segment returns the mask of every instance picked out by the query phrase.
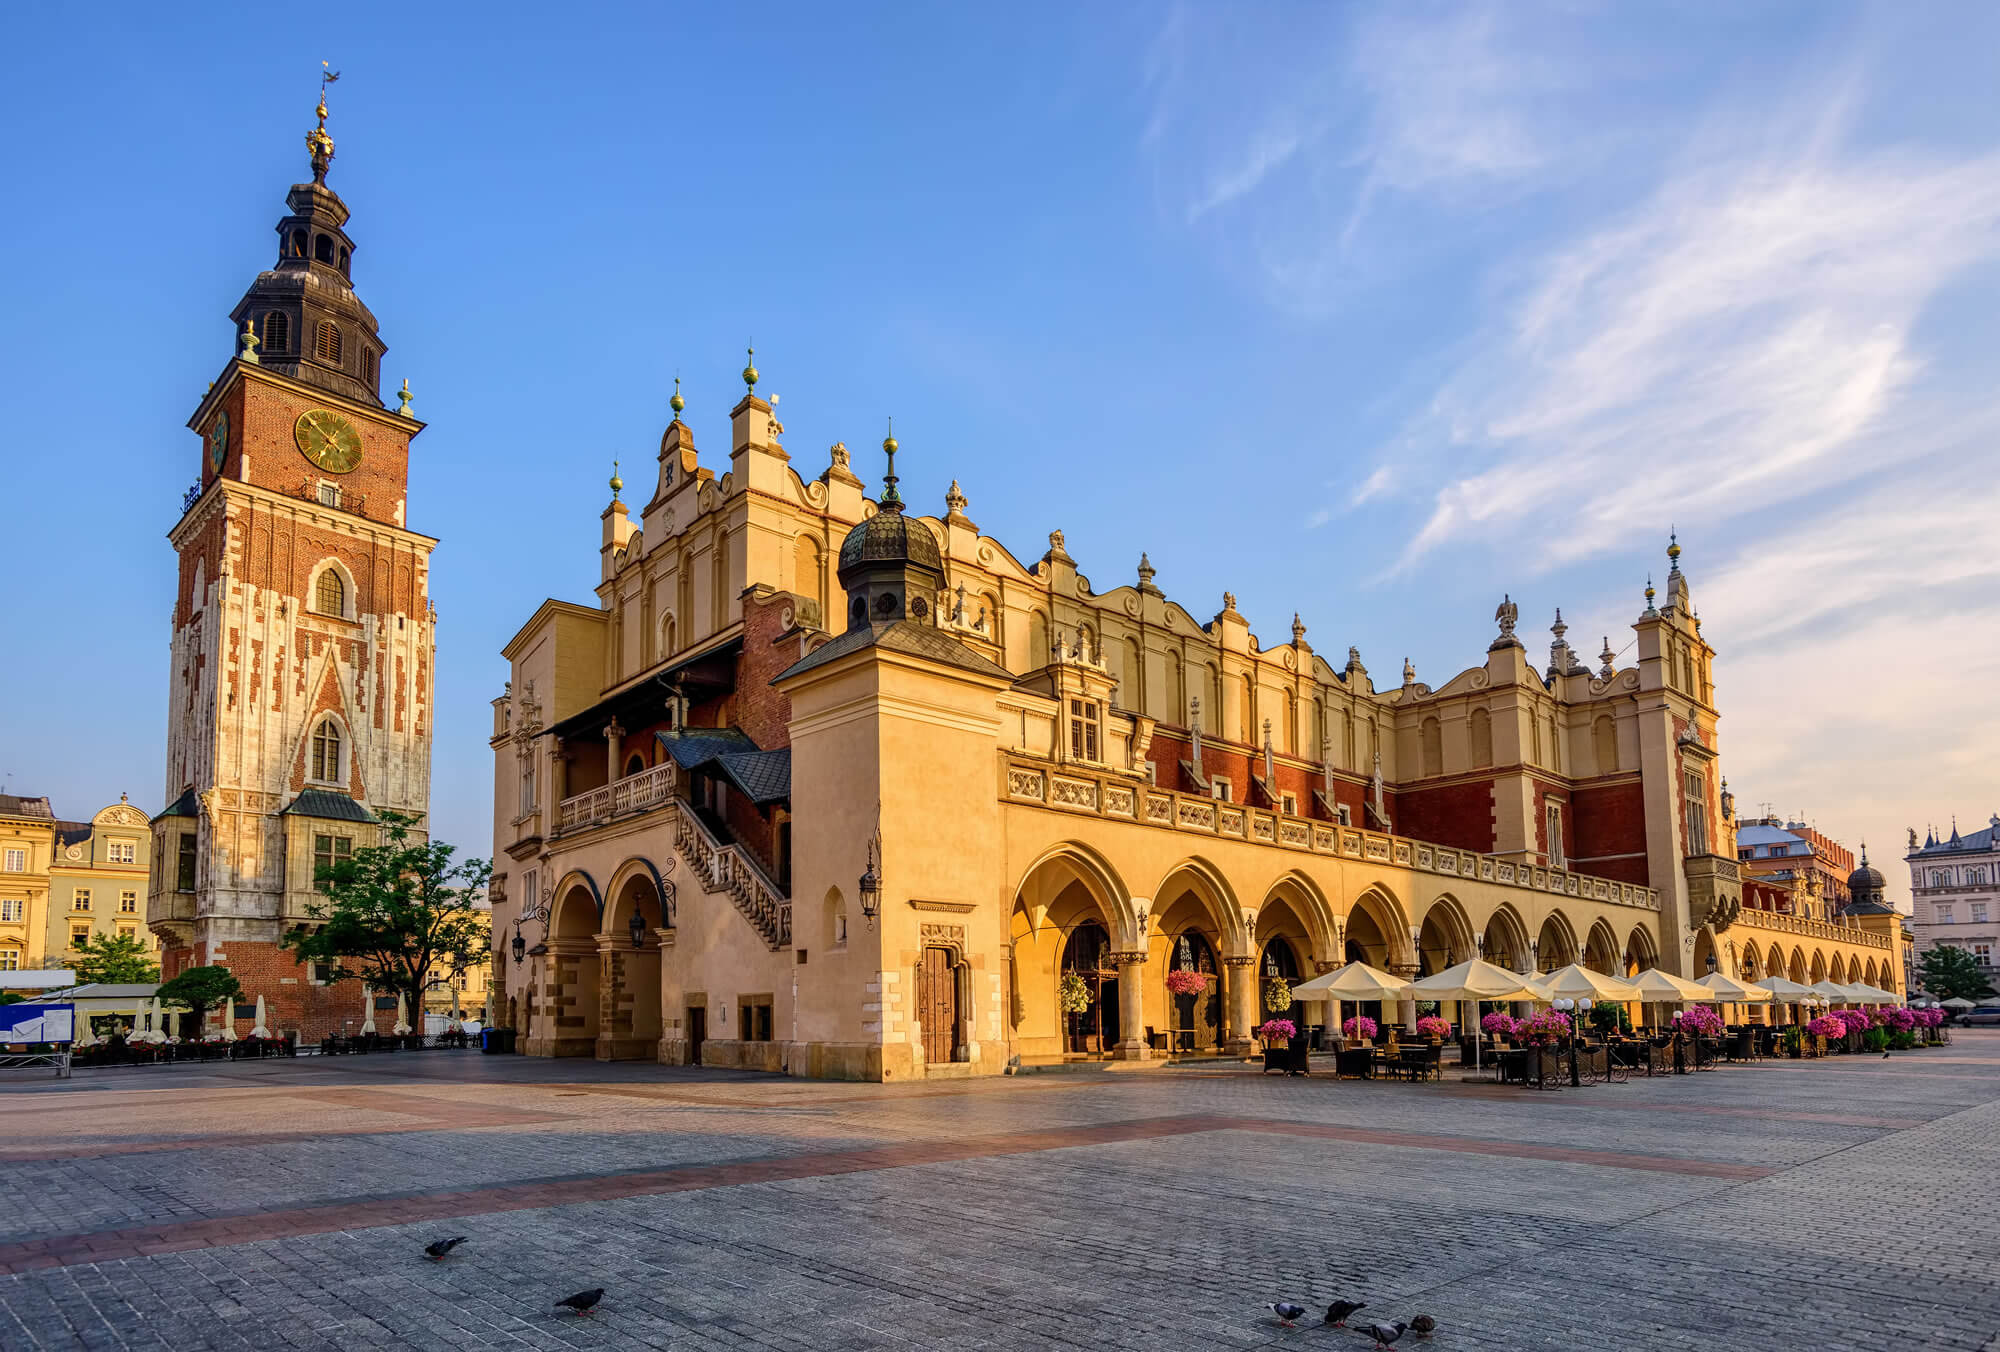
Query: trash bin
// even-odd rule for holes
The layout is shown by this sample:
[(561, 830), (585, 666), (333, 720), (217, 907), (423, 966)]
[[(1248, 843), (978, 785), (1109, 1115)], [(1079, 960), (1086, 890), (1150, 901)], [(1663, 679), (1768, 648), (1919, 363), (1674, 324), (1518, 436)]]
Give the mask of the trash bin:
[(491, 1028), (483, 1028), (480, 1033), (481, 1047), (482, 1052), (488, 1054), (497, 1053), (500, 1049), (496, 1035), (498, 1030)]

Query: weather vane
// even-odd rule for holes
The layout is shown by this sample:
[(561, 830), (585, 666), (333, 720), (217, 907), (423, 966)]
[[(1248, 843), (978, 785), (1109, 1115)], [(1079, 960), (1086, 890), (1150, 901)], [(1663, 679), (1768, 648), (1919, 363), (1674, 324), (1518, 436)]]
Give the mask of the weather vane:
[(325, 95), (327, 86), (340, 78), (340, 73), (331, 70), (328, 62), (322, 60), (322, 83), (316, 110), (318, 125), (306, 138), (311, 156), (315, 183), (323, 184), (330, 161), (334, 154), (334, 142), (325, 129), (327, 114)]

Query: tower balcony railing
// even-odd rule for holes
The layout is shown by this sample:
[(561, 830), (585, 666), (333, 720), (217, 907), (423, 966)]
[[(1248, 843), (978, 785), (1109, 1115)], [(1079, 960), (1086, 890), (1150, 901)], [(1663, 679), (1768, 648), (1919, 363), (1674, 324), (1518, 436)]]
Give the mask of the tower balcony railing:
[(654, 809), (674, 798), (677, 766), (670, 760), (639, 773), (622, 778), (610, 784), (561, 800), (558, 809), (557, 834), (606, 823), (615, 819)]
[(1653, 911), (1661, 908), (1657, 890), (1641, 885), (1522, 862), (1440, 844), (1153, 787), (1133, 778), (1075, 763), (1056, 763), (1003, 752), (1002, 800), (1012, 803), (1125, 821), (1149, 827), (1223, 838), (1315, 855), (1372, 862)]

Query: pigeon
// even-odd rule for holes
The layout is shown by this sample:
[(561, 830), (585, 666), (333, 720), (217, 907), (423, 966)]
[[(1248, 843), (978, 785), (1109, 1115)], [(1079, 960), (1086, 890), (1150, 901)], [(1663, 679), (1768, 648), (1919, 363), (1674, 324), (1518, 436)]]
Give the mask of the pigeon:
[(455, 1248), (466, 1240), (466, 1235), (437, 1240), (427, 1245), (424, 1250), (425, 1256), (434, 1261), (440, 1261), (447, 1257)]
[(1378, 1350), (1394, 1343), (1399, 1339), (1409, 1326), (1406, 1322), (1399, 1321), (1392, 1324), (1377, 1322), (1364, 1326), (1363, 1331), (1375, 1339)]
[(1295, 1327), (1295, 1321), (1305, 1315), (1308, 1310), (1304, 1307), (1290, 1302), (1278, 1301), (1268, 1306), (1278, 1317), (1280, 1323), (1287, 1327)]
[(1327, 1308), (1324, 1321), (1328, 1325), (1334, 1327), (1346, 1327), (1347, 1318), (1365, 1307), (1365, 1303), (1339, 1299), (1331, 1303)]
[(1885, 1050), (1882, 1056), (1882, 1059), (1891, 1059), (1891, 1052)]
[(1420, 1338), (1429, 1338), (1436, 1328), (1436, 1320), (1428, 1315), (1420, 1314), (1413, 1317), (1410, 1323), (1410, 1329)]
[(580, 1292), (555, 1302), (558, 1307), (568, 1307), (580, 1315), (590, 1315), (605, 1293), (603, 1287)]

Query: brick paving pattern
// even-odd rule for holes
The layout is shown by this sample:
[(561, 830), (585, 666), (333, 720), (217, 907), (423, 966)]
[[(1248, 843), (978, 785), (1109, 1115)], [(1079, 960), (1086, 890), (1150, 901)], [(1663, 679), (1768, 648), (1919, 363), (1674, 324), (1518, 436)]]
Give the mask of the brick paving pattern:
[[(1370, 1347), (1362, 1334), (1277, 1326), (1263, 1306), (1272, 1299), (1367, 1298), (1370, 1317), (1437, 1316), (1439, 1349), (2000, 1349), (2000, 1033), (1973, 1031), (1926, 1053), (1723, 1068), (1713, 1073), (1545, 1094), (1486, 1086), (1289, 1080), (1225, 1068), (1039, 1074), (1009, 1079), (868, 1087), (693, 1070), (445, 1053), (89, 1072), (67, 1081), (0, 1079), (0, 1349), (662, 1348), (713, 1349)], [(610, 1290), (594, 1319), (556, 1310), (557, 1297), (599, 1284)], [(447, 1263), (422, 1261), (421, 1245), (445, 1233), (472, 1237)]]

